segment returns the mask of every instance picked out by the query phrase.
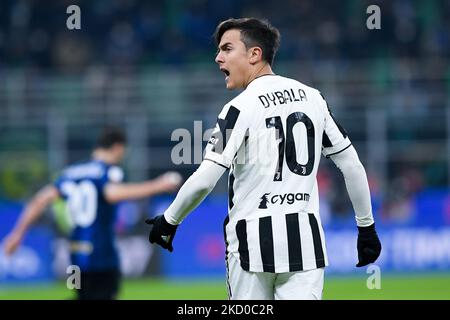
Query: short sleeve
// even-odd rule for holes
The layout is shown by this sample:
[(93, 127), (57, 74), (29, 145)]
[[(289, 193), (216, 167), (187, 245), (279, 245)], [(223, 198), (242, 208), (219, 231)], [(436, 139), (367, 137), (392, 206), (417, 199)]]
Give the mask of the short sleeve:
[(107, 178), (108, 182), (119, 183), (123, 181), (124, 179), (124, 173), (122, 169), (120, 167), (116, 166), (112, 166), (108, 168), (107, 174)]
[(243, 112), (238, 108), (232, 105), (226, 105), (218, 117), (216, 126), (211, 135), (211, 137), (206, 147), (204, 159), (207, 160), (212, 161), (226, 168), (230, 167), (236, 154), (243, 142), (248, 131), (248, 122)]
[(324, 109), (325, 115), (325, 124), (322, 139), (322, 154), (328, 158), (333, 155), (341, 152), (350, 147), (351, 143), (345, 130), (336, 120), (330, 110), (325, 100), (321, 94), (319, 99)]

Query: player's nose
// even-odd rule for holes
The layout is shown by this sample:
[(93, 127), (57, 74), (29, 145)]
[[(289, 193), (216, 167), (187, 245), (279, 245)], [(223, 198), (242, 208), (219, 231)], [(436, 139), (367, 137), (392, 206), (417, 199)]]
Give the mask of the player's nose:
[(218, 53), (215, 58), (215, 62), (218, 64), (225, 62), (223, 60), (223, 58), (221, 54), (222, 53)]

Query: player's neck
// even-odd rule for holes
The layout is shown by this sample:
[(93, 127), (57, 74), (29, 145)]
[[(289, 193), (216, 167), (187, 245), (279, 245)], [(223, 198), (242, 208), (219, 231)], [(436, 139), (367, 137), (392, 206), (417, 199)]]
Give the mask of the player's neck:
[(247, 87), (251, 82), (257, 78), (267, 75), (274, 75), (273, 70), (272, 72), (271, 66), (267, 63), (265, 63), (260, 66), (258, 66), (251, 72), (247, 82), (244, 88), (248, 88)]
[(92, 158), (95, 160), (104, 162), (105, 163), (110, 164), (112, 165), (116, 163), (116, 160), (114, 156), (109, 152), (105, 150), (99, 149), (95, 149), (92, 154)]

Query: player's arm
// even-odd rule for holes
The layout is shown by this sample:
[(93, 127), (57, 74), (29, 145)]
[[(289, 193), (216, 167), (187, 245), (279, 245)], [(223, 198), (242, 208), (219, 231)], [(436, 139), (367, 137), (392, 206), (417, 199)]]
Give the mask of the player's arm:
[(165, 212), (164, 216), (167, 222), (174, 225), (180, 224), (185, 217), (200, 204), (205, 197), (209, 194), (225, 171), (226, 168), (212, 161), (205, 159), (198, 168), (187, 180), (180, 189), (174, 201)]
[(149, 239), (150, 243), (156, 243), (172, 252), (173, 248), (172, 243), (177, 227), (187, 215), (199, 205), (205, 197), (209, 194), (227, 168), (211, 160), (205, 159), (200, 165), (198, 169), (187, 180), (180, 189), (175, 199), (164, 214), (151, 219), (146, 220), (146, 224), (154, 225), (149, 235)]
[(367, 227), (375, 223), (374, 222), (372, 211), (370, 192), (366, 173), (364, 167), (361, 162), (354, 147), (350, 146), (342, 152), (329, 156), (342, 173), (345, 181), (346, 187), (348, 193), (354, 209), (357, 226), (362, 227)]
[(168, 172), (154, 179), (138, 183), (108, 183), (104, 189), (104, 195), (107, 201), (111, 203), (119, 202), (125, 200), (130, 200), (143, 198), (162, 193), (167, 192), (175, 191), (181, 183), (181, 177), (178, 173), (172, 172)]
[(22, 241), (27, 231), (30, 227), (43, 213), (45, 209), (48, 205), (59, 197), (59, 193), (57, 189), (52, 185), (47, 185), (40, 190), (26, 206), (17, 223), (14, 228), (11, 232), (5, 239), (3, 247), (4, 248), (4, 252), (8, 255), (12, 254), (18, 247)]
[(357, 155), (356, 151), (352, 145), (345, 130), (336, 120), (330, 110), (323, 96), (319, 93), (317, 97), (319, 104), (323, 109), (325, 119), (322, 140), (322, 152), (326, 157), (331, 159), (341, 171), (344, 176), (346, 185), (356, 216), (357, 225), (361, 227), (366, 227), (374, 223), (372, 212), (369, 188), (365, 170)]
[(360, 160), (345, 131), (334, 118), (325, 101), (320, 94), (318, 101), (323, 109), (325, 116), (325, 125), (322, 139), (323, 153), (328, 159), (330, 157), (343, 174), (347, 190), (355, 212), (355, 216), (358, 230), (358, 238), (357, 245), (359, 262), (356, 266), (360, 267), (376, 261), (381, 251), (381, 244), (375, 229), (375, 225), (372, 212), (370, 193), (368, 182), (365, 170)]
[(352, 145), (346, 149), (330, 157), (341, 171), (343, 175), (348, 193), (354, 208), (358, 229), (358, 238), (357, 242), (358, 256), (359, 261), (356, 266), (361, 267), (367, 265), (376, 261), (381, 252), (381, 244), (375, 229), (375, 225), (372, 212), (369, 187), (365, 170), (357, 155), (356, 151)]

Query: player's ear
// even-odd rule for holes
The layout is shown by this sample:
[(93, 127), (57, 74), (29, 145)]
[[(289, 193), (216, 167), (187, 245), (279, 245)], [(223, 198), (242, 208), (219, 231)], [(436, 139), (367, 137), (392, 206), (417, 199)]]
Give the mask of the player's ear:
[(253, 47), (249, 49), (248, 53), (249, 57), (249, 61), (251, 64), (255, 64), (260, 61), (262, 60), (262, 49), (259, 47)]

